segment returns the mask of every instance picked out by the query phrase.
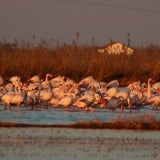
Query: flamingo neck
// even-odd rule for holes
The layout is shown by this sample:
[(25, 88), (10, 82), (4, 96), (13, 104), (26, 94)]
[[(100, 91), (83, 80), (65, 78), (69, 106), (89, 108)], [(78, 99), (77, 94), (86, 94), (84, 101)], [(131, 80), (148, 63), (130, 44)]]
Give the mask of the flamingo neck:
[(152, 95), (151, 91), (151, 87), (150, 80), (148, 80), (147, 92), (147, 96), (149, 99)]

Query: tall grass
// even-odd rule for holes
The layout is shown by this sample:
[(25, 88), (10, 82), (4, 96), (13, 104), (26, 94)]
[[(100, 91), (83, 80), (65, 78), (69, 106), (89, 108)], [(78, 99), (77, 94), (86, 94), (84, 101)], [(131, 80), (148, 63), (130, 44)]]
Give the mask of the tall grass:
[(126, 85), (133, 81), (141, 80), (142, 81), (147, 81), (148, 78), (151, 77), (156, 81), (160, 81), (160, 46), (156, 45), (150, 45), (146, 47), (135, 47), (135, 51), (134, 55), (130, 56), (124, 55), (115, 55), (101, 54), (97, 52), (97, 46), (90, 45), (86, 45), (82, 46), (75, 43), (67, 45), (68, 44), (58, 44), (55, 46), (49, 46), (45, 41), (41, 41), (39, 44), (35, 45), (30, 44), (29, 42), (25, 43), (18, 43), (16, 40), (14, 43), (0, 42), (0, 74), (6, 80), (12, 76), (19, 75), (24, 82), (31, 77), (37, 74), (43, 78), (45, 77), (46, 73), (50, 73), (54, 75), (52, 76), (64, 75), (74, 79), (76, 82), (83, 78), (87, 76), (93, 76), (95, 79), (107, 82), (114, 79), (118, 79), (121, 85)]

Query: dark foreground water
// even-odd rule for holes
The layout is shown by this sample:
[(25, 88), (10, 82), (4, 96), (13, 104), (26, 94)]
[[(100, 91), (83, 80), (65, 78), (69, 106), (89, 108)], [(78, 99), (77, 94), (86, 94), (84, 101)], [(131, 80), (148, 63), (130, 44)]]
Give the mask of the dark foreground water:
[[(105, 160), (158, 160), (160, 159), (160, 131), (147, 131), (121, 130), (99, 129), (86, 129), (52, 128), (36, 128), (32, 127), (28, 128), (6, 128), (0, 127), (0, 160), (44, 160), (42, 159), (49, 160), (53, 159), (56, 160)], [(134, 111), (130, 114), (128, 110), (121, 114), (118, 109), (115, 113), (105, 110), (98, 110), (95, 112), (67, 112), (63, 110), (58, 109), (40, 110), (33, 110), (22, 108), (21, 112), (17, 112), (14, 108), (10, 111), (0, 109), (0, 122), (13, 122), (35, 124), (72, 124), (78, 121), (84, 121), (86, 122), (94, 120), (99, 120), (103, 122), (108, 122), (118, 117), (134, 117), (141, 116), (147, 114), (159, 119), (160, 117), (160, 112), (153, 110), (149, 106), (145, 106), (147, 107), (141, 109), (140, 112)]]

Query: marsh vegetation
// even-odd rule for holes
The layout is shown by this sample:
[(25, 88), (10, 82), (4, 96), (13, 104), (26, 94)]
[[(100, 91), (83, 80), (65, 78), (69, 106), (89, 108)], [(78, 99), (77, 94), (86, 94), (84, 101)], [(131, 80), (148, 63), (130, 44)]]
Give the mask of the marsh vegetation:
[(18, 42), (16, 39), (13, 43), (9, 43), (4, 41), (0, 43), (0, 75), (4, 77), (5, 80), (15, 75), (17, 75), (21, 77), (23, 81), (27, 80), (31, 77), (35, 75), (39, 75), (41, 77), (45, 77), (46, 73), (50, 73), (54, 76), (63, 75), (71, 78), (77, 81), (85, 77), (89, 76), (93, 76), (95, 79), (108, 82), (111, 80), (116, 79), (120, 82), (121, 86), (129, 84), (131, 82), (139, 80), (147, 82), (147, 78), (151, 77), (156, 81), (160, 80), (160, 45), (150, 45), (145, 47), (141, 46), (134, 47), (135, 51), (132, 56), (122, 55), (115, 55), (101, 54), (97, 52), (98, 45), (94, 44), (88, 45), (79, 45), (76, 41), (71, 44), (61, 44), (57, 42), (56, 45), (52, 45), (43, 40), (39, 43), (35, 45), (29, 42)]

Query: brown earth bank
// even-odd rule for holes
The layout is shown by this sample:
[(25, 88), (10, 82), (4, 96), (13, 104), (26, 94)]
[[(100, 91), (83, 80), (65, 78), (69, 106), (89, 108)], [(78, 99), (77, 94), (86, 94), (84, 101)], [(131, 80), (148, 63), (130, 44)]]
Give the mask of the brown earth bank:
[(129, 119), (122, 119), (119, 117), (115, 118), (113, 121), (109, 122), (104, 122), (97, 120), (86, 122), (80, 121), (73, 124), (53, 124), (49, 125), (43, 124), (33, 124), (23, 123), (5, 122), (0, 122), (0, 127), (40, 127), (45, 128), (49, 127), (58, 128), (66, 128), (85, 129), (122, 129), (147, 130), (160, 130), (160, 120), (154, 119), (156, 118), (149, 116), (151, 115), (144, 115), (146, 116), (136, 117), (132, 117)]

